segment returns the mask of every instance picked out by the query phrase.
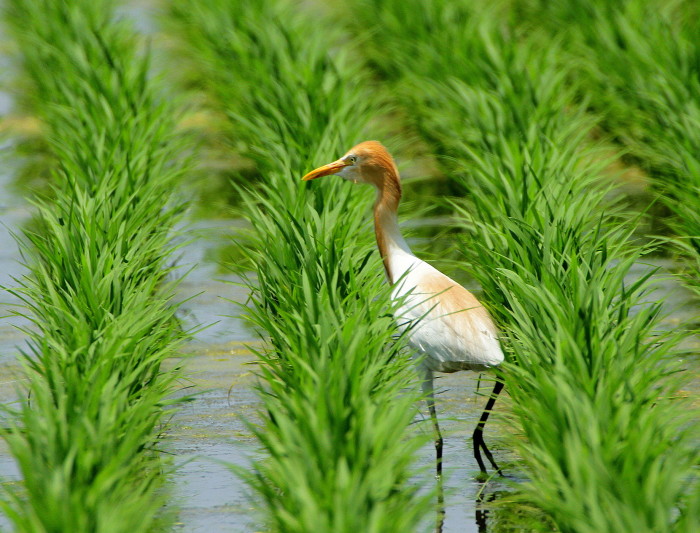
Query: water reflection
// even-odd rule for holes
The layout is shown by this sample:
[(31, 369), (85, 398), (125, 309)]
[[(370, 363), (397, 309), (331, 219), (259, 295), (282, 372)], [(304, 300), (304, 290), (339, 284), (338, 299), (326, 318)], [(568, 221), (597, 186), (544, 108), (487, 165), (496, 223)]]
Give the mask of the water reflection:
[[(496, 492), (485, 494), (482, 486), (475, 499), (475, 523), (478, 533), (486, 533), (488, 530), (488, 518), (491, 511), (489, 508), (488, 503), (495, 501), (497, 494)], [(435, 533), (443, 533), (445, 522), (446, 513), (444, 501), (444, 489), (441, 477), (437, 479), (437, 499), (436, 522)]]
[(441, 476), (437, 478), (437, 512), (436, 533), (442, 533), (446, 514), (445, 510), (444, 499), (444, 490), (442, 478)]
[(486, 502), (493, 502), (496, 498), (496, 492), (484, 496), (483, 491), (480, 491), (477, 496), (475, 504), (475, 521), (479, 533), (487, 533), (487, 521), (490, 511), (488, 506), (483, 504)]

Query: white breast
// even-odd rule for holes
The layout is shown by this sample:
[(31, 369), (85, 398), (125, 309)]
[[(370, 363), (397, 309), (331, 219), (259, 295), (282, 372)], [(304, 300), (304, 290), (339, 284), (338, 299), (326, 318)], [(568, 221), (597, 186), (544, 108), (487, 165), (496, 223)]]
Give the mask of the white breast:
[(423, 364), (432, 371), (451, 372), (462, 370), (483, 370), (501, 363), (504, 358), (497, 336), (497, 330), (487, 311), (470, 292), (431, 266), (409, 253), (392, 253), (391, 262), (393, 272), (403, 274), (397, 280), (393, 295), (394, 299), (403, 299), (403, 303), (397, 311), (396, 316), (401, 328), (410, 328), (409, 342), (425, 356)]

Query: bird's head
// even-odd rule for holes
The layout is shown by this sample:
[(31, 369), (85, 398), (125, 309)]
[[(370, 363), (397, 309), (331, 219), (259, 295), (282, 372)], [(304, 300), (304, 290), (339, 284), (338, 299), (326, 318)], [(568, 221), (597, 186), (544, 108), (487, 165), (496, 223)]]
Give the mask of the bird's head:
[(381, 190), (385, 184), (386, 180), (391, 179), (398, 183), (398, 173), (392, 157), (383, 145), (376, 141), (365, 141), (355, 146), (338, 160), (315, 169), (304, 176), (301, 180), (306, 181), (334, 174), (355, 183), (365, 183), (374, 185)]

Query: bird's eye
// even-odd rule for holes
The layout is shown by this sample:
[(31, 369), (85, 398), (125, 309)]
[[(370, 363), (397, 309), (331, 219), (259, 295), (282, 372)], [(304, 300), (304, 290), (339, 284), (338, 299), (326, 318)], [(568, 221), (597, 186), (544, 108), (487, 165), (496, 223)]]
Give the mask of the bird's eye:
[(347, 157), (347, 161), (351, 164), (354, 165), (357, 161), (357, 157), (353, 155), (351, 155)]

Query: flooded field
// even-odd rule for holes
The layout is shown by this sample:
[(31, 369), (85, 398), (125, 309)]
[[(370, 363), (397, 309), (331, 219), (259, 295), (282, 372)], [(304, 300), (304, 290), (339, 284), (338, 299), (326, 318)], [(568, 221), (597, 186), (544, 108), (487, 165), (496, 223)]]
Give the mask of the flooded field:
[[(178, 260), (182, 272), (192, 269), (180, 287), (180, 297), (188, 301), (182, 306), (180, 317), (186, 328), (198, 329), (194, 339), (183, 351), (182, 357), (169, 361), (170, 366), (183, 365), (184, 372), (177, 395), (192, 395), (191, 400), (174, 410), (164, 433), (163, 449), (173, 464), (171, 510), (177, 514), (175, 530), (186, 532), (251, 532), (264, 530), (263, 518), (245, 486), (231, 468), (247, 468), (260, 453), (246, 424), (255, 423), (259, 406), (256, 393), (256, 361), (250, 347), (261, 348), (260, 339), (241, 319), (239, 304), (246, 301), (247, 294), (234, 275), (224, 273), (216, 261), (216, 250), (228, 243), (242, 223), (237, 220), (191, 220), (182, 237), (191, 242), (182, 248)], [(445, 533), (489, 531), (490, 518), (478, 513), (476, 501), (484, 486), (474, 480), (478, 469), (472, 453), (471, 435), (485, 402), (482, 394), (489, 390), (488, 383), (479, 384), (477, 374), (460, 373), (439, 377), (436, 381), (438, 411), (445, 440), (444, 456), (446, 503)], [(0, 172), (0, 285), (12, 288), (25, 272), (13, 233), (20, 233), (32, 214), (26, 200), (12, 188), (13, 165), (8, 160), (9, 144), (0, 146), (4, 155)], [(0, 304), (0, 401), (11, 405), (21, 384), (21, 371), (17, 358), (26, 341), (21, 328), (31, 327), (28, 319), (11, 314), (21, 301), (3, 290)], [(669, 329), (682, 328), (698, 320), (698, 310), (689, 293), (667, 274), (675, 265), (665, 258), (649, 262), (661, 269), (656, 290), (648, 299), (664, 299), (668, 317), (663, 324)], [(485, 490), (484, 497), (508, 490), (510, 480), (519, 480), (518, 472), (510, 463), (514, 458), (511, 452), (503, 448), (501, 437), (510, 430), (496, 415), (486, 428), (486, 439), (506, 474), (505, 481), (490, 481)], [(18, 483), (17, 469), (4, 444), (0, 441), (0, 479), (2, 483)], [(686, 394), (697, 397), (700, 383), (698, 357), (694, 355), (686, 363), (695, 378)], [(420, 460), (426, 479), (431, 480), (434, 451), (431, 444), (422, 449)], [(10, 102), (7, 96), (0, 92), (0, 115), (7, 112)], [(690, 339), (688, 343), (689, 352), (696, 354), (700, 349), (700, 342)], [(640, 275), (651, 266), (639, 264), (633, 269), (631, 277)], [(0, 529), (9, 529), (9, 522), (0, 514)], [(497, 410), (508, 405), (505, 399), (497, 404)], [(420, 426), (425, 432), (430, 430), (429, 422)]]

